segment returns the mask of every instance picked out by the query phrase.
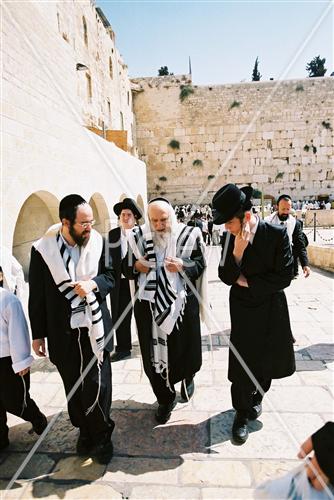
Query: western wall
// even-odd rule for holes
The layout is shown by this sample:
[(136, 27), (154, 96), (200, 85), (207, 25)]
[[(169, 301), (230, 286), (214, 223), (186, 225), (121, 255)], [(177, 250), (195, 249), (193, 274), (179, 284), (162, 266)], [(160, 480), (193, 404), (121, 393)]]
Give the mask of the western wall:
[[(136, 118), (137, 142), (140, 158), (147, 163), (148, 171), (148, 190), (151, 196), (165, 194), (173, 203), (192, 202), (209, 202), (218, 187), (228, 182), (240, 185), (249, 184), (261, 191), (268, 197), (275, 197), (284, 192), (290, 194), (294, 200), (330, 196), (334, 192), (333, 155), (334, 101), (334, 79), (330, 77), (310, 78), (295, 80), (254, 82), (211, 86), (198, 86), (193, 84), (189, 75), (134, 79), (134, 110)], [(185, 96), (182, 101), (181, 91)]]

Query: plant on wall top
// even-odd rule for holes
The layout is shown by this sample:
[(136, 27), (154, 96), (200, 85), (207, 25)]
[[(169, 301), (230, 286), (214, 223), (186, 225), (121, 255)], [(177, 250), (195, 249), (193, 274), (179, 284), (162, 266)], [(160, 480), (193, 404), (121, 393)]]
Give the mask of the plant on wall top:
[(195, 159), (193, 162), (193, 166), (195, 166), (202, 167), (203, 165), (203, 164), (202, 160), (198, 159)]
[(308, 152), (310, 148), (310, 146), (306, 144), (303, 149), (304, 151)]
[(330, 122), (323, 121), (322, 124), (323, 127), (328, 130), (332, 130), (332, 128)]
[(275, 178), (275, 182), (278, 180), (283, 178), (284, 174), (283, 172), (278, 172)]
[(181, 90), (179, 97), (182, 103), (189, 95), (190, 95), (194, 93), (194, 89), (193, 89), (192, 85), (182, 85), (180, 86)]
[(214, 176), (216, 175), (211, 174), (209, 175), (208, 175), (207, 179), (210, 180), (216, 177)]
[(229, 108), (230, 110), (236, 107), (239, 107), (241, 103), (239, 101), (235, 100), (231, 103), (231, 104)]
[(180, 149), (180, 142), (174, 139), (173, 139), (169, 142), (168, 146), (172, 148), (173, 149)]

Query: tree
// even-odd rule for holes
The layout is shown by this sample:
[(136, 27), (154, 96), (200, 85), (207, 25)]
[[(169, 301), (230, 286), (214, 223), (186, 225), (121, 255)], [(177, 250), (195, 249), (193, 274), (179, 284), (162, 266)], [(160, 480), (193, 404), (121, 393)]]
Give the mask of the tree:
[(166, 76), (170, 74), (167, 66), (162, 66), (158, 71), (158, 76)]
[(255, 61), (255, 62), (252, 74), (252, 81), (260, 81), (260, 80), (262, 76), (259, 71), (258, 68), (258, 56)]
[(324, 76), (327, 70), (324, 66), (326, 59), (326, 58), (321, 59), (320, 56), (316, 56), (306, 65), (306, 69), (310, 75), (307, 76), (312, 77), (320, 77)]

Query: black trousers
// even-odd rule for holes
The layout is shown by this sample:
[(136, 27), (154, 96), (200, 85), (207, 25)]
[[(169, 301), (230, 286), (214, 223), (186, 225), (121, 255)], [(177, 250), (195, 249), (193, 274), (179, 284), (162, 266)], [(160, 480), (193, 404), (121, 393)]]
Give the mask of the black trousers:
[[(90, 437), (93, 443), (98, 443), (111, 436), (114, 427), (114, 423), (110, 417), (112, 389), (111, 382), (112, 380), (109, 353), (105, 350), (103, 363), (100, 366), (100, 375), (96, 359), (85, 377), (81, 381), (80, 372), (80, 368), (82, 373), (93, 357), (94, 357), (86, 327), (71, 331), (70, 351), (66, 353), (66, 358), (60, 363), (56, 365), (64, 384), (66, 396), (68, 396), (72, 389), (79, 379), (80, 382), (77, 389), (68, 401), (68, 411), (72, 425), (79, 428), (81, 433)], [(92, 411), (86, 414), (87, 410), (93, 405), (96, 399), (98, 395), (98, 402)]]
[[(22, 377), (14, 372), (12, 366), (12, 361), (11, 357), (0, 358), (0, 402), (0, 444), (6, 442), (8, 438), (8, 434), (7, 417), (6, 412), (12, 413), (26, 421), (33, 423), (35, 419), (41, 418), (42, 414), (33, 399), (32, 400), (29, 393), (30, 385), (30, 373), (28, 373)], [(26, 402), (26, 406), (24, 408), (24, 401)]]
[[(132, 305), (131, 307), (119, 326), (116, 331), (116, 336), (117, 342), (116, 351), (118, 352), (131, 351), (132, 347), (131, 340), (131, 327), (132, 309)], [(117, 318), (113, 318), (114, 325), (118, 319), (129, 304), (131, 304), (131, 299), (130, 288), (128, 279), (120, 279), (119, 299), (118, 310)]]
[[(238, 411), (246, 411), (250, 410), (253, 406), (262, 402), (263, 397), (260, 392), (256, 389), (255, 385), (249, 380), (243, 380), (241, 383), (235, 382), (232, 383), (231, 388), (232, 404), (234, 409)], [(263, 391), (266, 392), (268, 391), (271, 385), (271, 379), (263, 379), (256, 377)]]

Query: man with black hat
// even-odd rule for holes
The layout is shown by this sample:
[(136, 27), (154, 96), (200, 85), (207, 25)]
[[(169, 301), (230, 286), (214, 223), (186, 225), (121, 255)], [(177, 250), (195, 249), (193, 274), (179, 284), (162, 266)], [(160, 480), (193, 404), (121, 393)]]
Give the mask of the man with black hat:
[(298, 277), (298, 258), (300, 262), (303, 270), (305, 278), (310, 275), (310, 271), (306, 247), (308, 242), (306, 236), (303, 232), (303, 225), (302, 221), (295, 218), (291, 213), (292, 205), (292, 201), (290, 196), (286, 194), (282, 194), (277, 200), (277, 211), (265, 218), (266, 221), (276, 224), (286, 226), (291, 246), (294, 259), (294, 277)]
[(120, 320), (119, 325), (116, 330), (117, 345), (114, 352), (111, 356), (111, 362), (118, 361), (130, 356), (132, 347), (131, 340), (131, 325), (132, 311), (130, 286), (134, 282), (124, 276), (121, 271), (122, 260), (127, 253), (127, 240), (125, 231), (133, 228), (142, 216), (142, 213), (134, 200), (130, 198), (125, 198), (122, 202), (116, 203), (113, 209), (119, 220), (119, 227), (111, 230), (108, 237), (109, 243), (109, 247), (115, 272), (115, 286), (111, 293), (111, 300), (113, 325), (115, 325), (125, 310), (128, 309), (123, 319)]
[(293, 348), (293, 341), (286, 298), (283, 289), (289, 286), (293, 271), (293, 258), (286, 228), (270, 224), (261, 220), (251, 212), (251, 202), (252, 188), (248, 187), (240, 189), (232, 184), (227, 184), (214, 195), (213, 204), (215, 211), (214, 224), (225, 224), (226, 231), (222, 240), (222, 256), (218, 270), (220, 279), (231, 287), (230, 294), (231, 334), (230, 340), (228, 377), (232, 384), (231, 388), (232, 404), (236, 411), (232, 432), (234, 441), (242, 445), (248, 438), (248, 419), (256, 419), (262, 412), (262, 399), (265, 392), (269, 390), (272, 379), (290, 376), (295, 370), (295, 364)]
[(80, 430), (76, 448), (78, 455), (87, 455), (96, 458), (98, 463), (107, 464), (113, 455), (113, 446), (111, 440), (114, 424), (110, 417), (111, 399), (111, 370), (109, 355), (111, 349), (110, 334), (112, 325), (106, 299), (114, 284), (114, 273), (111, 262), (110, 256), (106, 254), (102, 236), (91, 227), (95, 224), (92, 208), (80, 195), (72, 194), (62, 199), (59, 206), (59, 217), (61, 222), (50, 227), (43, 237), (32, 246), (29, 274), (29, 313), (33, 342), (33, 348), (37, 356), (46, 356), (45, 338), (47, 338), (50, 359), (56, 366), (63, 381), (68, 403), (68, 411), (72, 424)]

